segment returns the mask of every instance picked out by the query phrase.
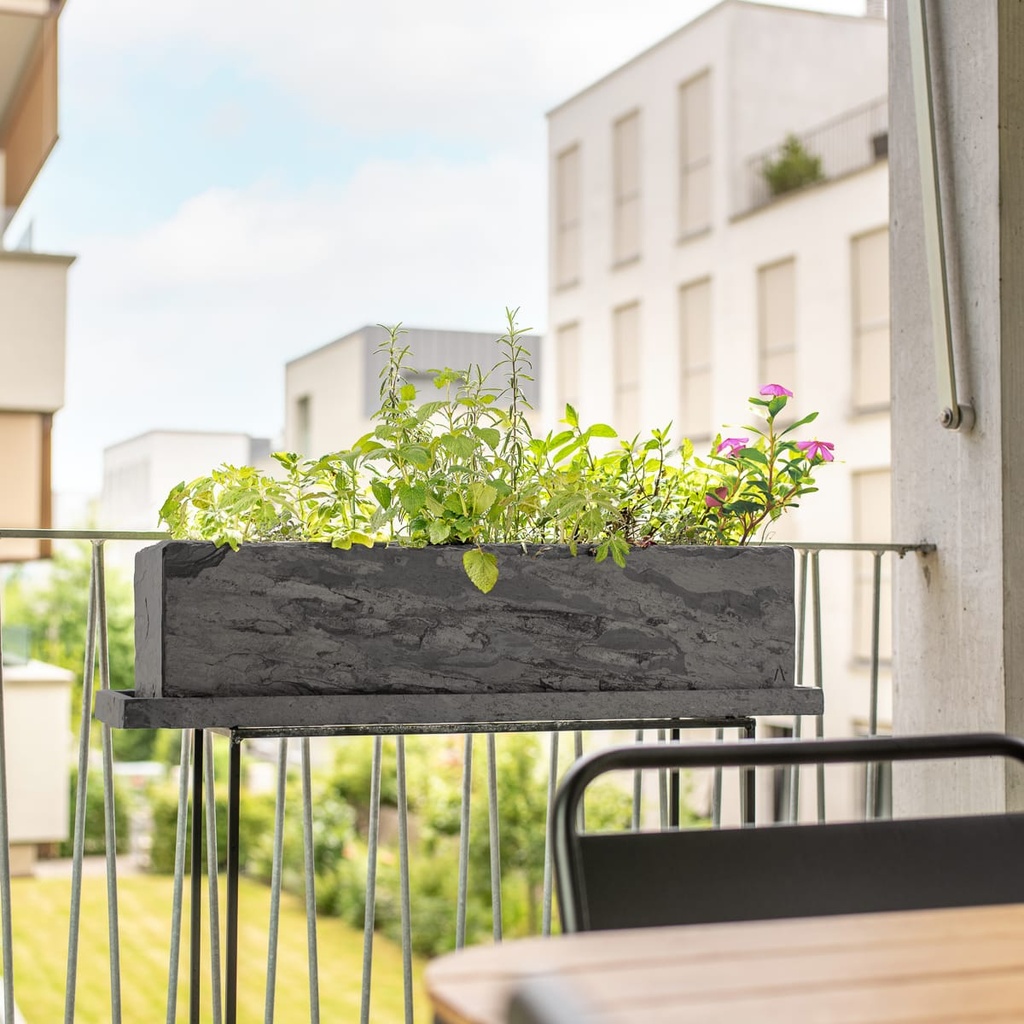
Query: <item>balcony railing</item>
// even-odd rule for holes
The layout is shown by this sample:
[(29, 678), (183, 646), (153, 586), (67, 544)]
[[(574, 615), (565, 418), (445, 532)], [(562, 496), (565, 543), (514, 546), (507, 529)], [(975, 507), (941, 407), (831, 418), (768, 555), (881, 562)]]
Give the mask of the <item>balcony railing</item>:
[[(265, 934), (266, 968), (245, 964), (245, 988), (262, 983), (264, 1020), (292, 1020), (289, 1010), (299, 1003), (311, 1021), (319, 1021), (326, 990), (344, 987), (361, 1020), (414, 1019), (414, 900), (411, 882), (415, 858), (430, 858), (422, 836), (413, 841), (423, 811), (408, 797), (412, 785), (422, 794), (446, 764), (461, 776), (457, 803), (442, 830), (458, 847), (455, 905), (445, 911), (452, 945), (467, 942), (471, 871), (488, 864), (490, 936), (500, 942), (507, 920), (501, 858), (503, 830), (517, 829), (527, 797), (521, 788), (501, 804), (501, 734), (529, 730), (528, 724), (482, 723), (479, 736), (433, 737), (429, 751), (432, 760), (418, 762), (423, 778), (410, 776), (406, 728), (386, 729), (394, 761), (385, 766), (385, 736), (371, 726), (347, 731), (372, 737), (365, 806), (365, 904), (360, 978), (320, 974), (320, 935), (326, 915), (318, 910), (316, 851), (331, 848), (331, 856), (353, 861), (353, 851), (337, 851), (314, 814), (319, 803), (309, 729), (235, 731), (215, 738), (209, 731), (181, 731), (178, 755), (177, 817), (166, 985), (166, 1020), (174, 1024), (187, 994), (187, 1020), (235, 1021), (236, 950), (224, 949), (219, 885), (215, 762), (221, 741), (229, 745), (229, 784), (237, 785), (243, 742), (250, 758), (265, 756), (267, 734), (273, 735), (273, 821)], [(1, 530), (0, 539), (27, 536), (88, 542), (91, 550), (83, 682), (79, 714), (78, 771), (72, 847), (68, 936), (64, 999), (66, 1022), (85, 1019), (76, 1015), (88, 784), (91, 763), (94, 689), (111, 686), (105, 552), (108, 547), (161, 539), (161, 534)], [(874, 734), (881, 726), (880, 679), (886, 672), (881, 644), (885, 567), (893, 558), (933, 551), (930, 545), (797, 543), (797, 684), (830, 687), (830, 664), (823, 639), (839, 633), (839, 623), (823, 621), (822, 564), (850, 563), (841, 579), (856, 579), (852, 560), (870, 560), (870, 636), (863, 700), (864, 730)], [(122, 971), (121, 934), (131, 934), (136, 945), (144, 923), (125, 919), (119, 899), (116, 823), (118, 815), (110, 726), (100, 724), (101, 751), (96, 766), (102, 775), (109, 949), (109, 1008), (98, 1019), (121, 1022), (128, 989), (141, 982), (138, 970)], [(13, 1020), (19, 952), (14, 948), (7, 795), (22, 779), (8, 777), (3, 725), (4, 702), (3, 641), (10, 635), (0, 630), (0, 937), (3, 947), (3, 997), (7, 1020)], [(628, 809), (622, 827), (636, 829), (644, 822), (669, 826), (678, 821), (680, 802), (699, 780), (680, 780), (662, 775), (651, 790), (635, 777), (631, 790), (619, 794)], [(301, 990), (278, 991), (282, 893), (290, 884), (304, 902), (306, 962)], [(549, 811), (560, 769), (600, 739), (589, 731), (602, 723), (567, 722), (545, 735), (541, 745), (545, 766), (539, 782)], [(397, 861), (397, 918), (402, 954), (393, 974), (385, 974), (375, 962), (375, 938), (381, 905), (380, 872), (394, 870)], [(552, 929), (552, 858), (546, 841), (536, 843), (539, 911), (535, 929), (547, 935)], [(729, 781), (718, 774), (708, 780), (709, 805), (692, 809), (717, 823), (730, 814), (724, 792)], [(638, 727), (626, 734), (638, 742), (676, 738), (675, 727), (703, 724), (678, 722), (657, 730)], [(474, 764), (483, 744), (486, 795), (474, 802)], [(180, 998), (182, 930), (189, 932), (189, 984)], [(398, 1014), (388, 1019), (373, 1000), (401, 989)], [(787, 779), (788, 817), (800, 816), (799, 777)], [(818, 771), (813, 815), (826, 816), (825, 776)], [(189, 783), (206, 798), (204, 814), (190, 816)], [(383, 809), (394, 806), (395, 838), (386, 841)], [(863, 809), (868, 816), (879, 812), (869, 778)], [(302, 864), (287, 883), (286, 847)], [(188, 836), (206, 861), (204, 871), (198, 854), (187, 867)], [(238, 907), (228, 904), (227, 933), (237, 926)], [(817, 716), (810, 728), (823, 736), (826, 720)], [(798, 736), (805, 724), (796, 719), (789, 728)], [(299, 776), (289, 799), (288, 775)], [(27, 992), (19, 997), (24, 1009), (30, 1005)], [(239, 865), (228, 860), (229, 876)]]
[[(888, 99), (882, 97), (863, 106), (853, 109), (810, 130), (796, 135), (804, 152), (810, 157), (820, 161), (820, 178), (807, 184), (814, 184), (835, 179), (863, 169), (887, 157), (888, 148)], [(773, 192), (764, 168), (776, 163), (783, 154), (784, 142), (778, 144), (749, 157), (743, 165), (742, 184), (739, 212), (748, 212), (768, 204), (788, 192)]]

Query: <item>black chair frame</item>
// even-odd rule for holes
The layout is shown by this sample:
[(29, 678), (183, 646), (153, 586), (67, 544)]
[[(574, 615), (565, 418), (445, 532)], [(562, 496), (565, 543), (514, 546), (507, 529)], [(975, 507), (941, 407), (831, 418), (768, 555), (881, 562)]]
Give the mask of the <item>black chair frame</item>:
[(579, 833), (577, 813), (588, 784), (607, 772), (624, 770), (778, 766), (940, 760), (958, 758), (1000, 757), (1024, 763), (1024, 740), (997, 733), (827, 740), (771, 740), (685, 745), (659, 743), (610, 748), (580, 759), (566, 773), (555, 797), (551, 827), (563, 931), (701, 923), (1024, 902), (1024, 814), (1009, 813), (862, 822), (598, 834)]

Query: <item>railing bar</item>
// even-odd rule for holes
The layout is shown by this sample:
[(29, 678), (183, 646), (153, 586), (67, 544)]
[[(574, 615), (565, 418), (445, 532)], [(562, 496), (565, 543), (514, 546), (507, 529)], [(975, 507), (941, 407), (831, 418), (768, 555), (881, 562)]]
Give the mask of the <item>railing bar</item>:
[(206, 796), (205, 812), (207, 835), (207, 869), (210, 928), (210, 959), (213, 1024), (222, 1024), (222, 974), (220, 954), (219, 879), (214, 758), (212, 733), (206, 731), (204, 735), (204, 765)]
[(311, 1015), (309, 1024), (319, 1024), (320, 1018), (318, 958), (317, 916), (315, 885), (315, 854), (313, 830), (310, 737), (303, 737), (301, 741), (301, 759), (305, 888), (307, 939), (307, 953)]
[(287, 772), (288, 740), (282, 738), (279, 742), (275, 802), (275, 819), (273, 845), (270, 904), (270, 914), (268, 928), (267, 968), (265, 997), (264, 1024), (273, 1024), (276, 990), (276, 979), (282, 876)]
[[(872, 625), (870, 683), (869, 725), (868, 730), (870, 736), (877, 736), (878, 726), (880, 639), (881, 574), (883, 553), (876, 551), (873, 556)], [(877, 817), (878, 813), (876, 788), (877, 764), (869, 763), (866, 768), (865, 813), (868, 819)]]
[(551, 825), (558, 775), (559, 733), (552, 731), (549, 735), (549, 761), (547, 803), (545, 821), (545, 834), (543, 876), (542, 917), (542, 935), (547, 936), (551, 935), (553, 891), (553, 854), (551, 842)]
[[(184, 868), (188, 815), (188, 792), (191, 745), (191, 732), (187, 729), (181, 729), (178, 807), (175, 844), (175, 861), (172, 897), (170, 957), (168, 979), (167, 1011), (166, 1024), (175, 1024), (177, 1013), (177, 994), (179, 977), (181, 926), (183, 899)], [(70, 1017), (67, 1024), (71, 1024)]]
[(459, 866), (456, 917), (456, 949), (464, 948), (466, 935), (466, 920), (468, 897), (468, 869), (470, 842), (473, 748), (473, 733), (464, 736), (464, 756), (462, 770), (462, 784), (460, 814)]
[(376, 736), (374, 742), (371, 775), (371, 786), (368, 834), (366, 903), (364, 921), (364, 940), (360, 1024), (369, 1024), (375, 908), (380, 799), (382, 748), (382, 736)]
[(190, 1003), (189, 1024), (200, 1024), (201, 1006), (200, 1002), (202, 965), (201, 954), (202, 928), (202, 834), (203, 820), (202, 815), (204, 778), (203, 774), (204, 750), (202, 729), (195, 729), (192, 744), (192, 794), (190, 892)]
[(404, 1011), (406, 1024), (413, 1024), (412, 936), (411, 931), (411, 906), (409, 872), (409, 853), (405, 742), (404, 735), (396, 738), (396, 784), (398, 808), (399, 871), (400, 879), (400, 913), (402, 940)]
[[(808, 571), (808, 555), (806, 550), (799, 550), (799, 601), (796, 626), (797, 630), (795, 685), (804, 686), (804, 668), (806, 645), (807, 593)], [(793, 765), (789, 770), (791, 774), (790, 795), (790, 821), (795, 822), (799, 820), (801, 769), (799, 765)], [(802, 732), (802, 717), (796, 714), (793, 721), (793, 736), (799, 738)]]
[[(712, 827), (717, 828), (721, 827), (722, 812), (723, 770), (721, 766), (716, 766), (713, 770), (712, 815)], [(724, 741), (724, 728), (718, 727), (715, 731), (715, 741)]]
[(502, 940), (502, 901), (501, 884), (499, 811), (498, 802), (496, 741), (493, 733), (487, 736), (488, 768), (488, 806), (490, 855), (492, 922), (492, 932), (495, 943)]
[[(6, 744), (4, 711), (5, 703), (2, 632), (0, 627), (0, 929), (2, 933), (3, 991), (4, 1019), (14, 1021), (14, 1002), (13, 937), (9, 848), (9, 833)], [(3, 580), (0, 576), (0, 624), (2, 619)]]
[[(574, 758), (578, 761), (583, 755), (584, 750), (583, 741), (583, 735), (582, 731), (578, 730), (574, 732)], [(578, 817), (578, 827), (581, 832), (585, 831), (585, 801), (581, 800), (579, 804)]]
[(149, 540), (159, 541), (171, 539), (168, 532), (154, 531), (78, 530), (22, 528), (0, 528), (0, 539), (76, 540), (97, 541), (122, 540), (134, 541)]
[[(89, 589), (79, 742), (78, 775), (76, 791), (68, 947), (66, 969), (65, 1010), (65, 1024), (73, 1024), (77, 989), (77, 966), (80, 925), (82, 870), (84, 848), (91, 723), (92, 694), (95, 669), (97, 598), (96, 562), (94, 556), (91, 562)], [(5, 979), (9, 969), (5, 960), (11, 947), (6, 933), (4, 937)], [(9, 900), (4, 898), (4, 907), (9, 907)], [(8, 846), (4, 842), (5, 857)]]
[(238, 895), (240, 845), (239, 826), (241, 758), (241, 742), (234, 734), (229, 739), (228, 800), (227, 814), (226, 919), (225, 1015), (227, 1024), (236, 1024), (237, 1016), (238, 921), (239, 914)]
[[(120, 1024), (122, 1013), (117, 870), (116, 855), (116, 814), (113, 765), (112, 736), (110, 726), (104, 723), (101, 732), (102, 739), (105, 854), (108, 914), (109, 967), (111, 991), (111, 1024)], [(92, 550), (96, 580), (97, 636), (101, 689), (110, 689), (110, 675), (104, 557), (103, 541), (93, 542)]]
[[(814, 672), (815, 686), (819, 689), (823, 687), (821, 603), (819, 551), (812, 551), (810, 555), (812, 602), (813, 618), (812, 622), (814, 646)], [(817, 764), (817, 814), (819, 822), (825, 822), (825, 764)], [(815, 716), (816, 736), (821, 739), (824, 735), (824, 714)]]
[[(638, 770), (634, 772), (633, 787), (633, 798), (631, 828), (634, 832), (639, 831), (640, 825), (642, 794), (642, 772)], [(635, 731), (635, 742), (642, 743), (644, 739), (644, 732), (641, 728)]]
[[(668, 823), (668, 775), (666, 769), (659, 769), (658, 773), (659, 789), (659, 824), (661, 829), (666, 830)], [(666, 729), (659, 729), (657, 732), (657, 738), (659, 743), (664, 743), (666, 740)]]

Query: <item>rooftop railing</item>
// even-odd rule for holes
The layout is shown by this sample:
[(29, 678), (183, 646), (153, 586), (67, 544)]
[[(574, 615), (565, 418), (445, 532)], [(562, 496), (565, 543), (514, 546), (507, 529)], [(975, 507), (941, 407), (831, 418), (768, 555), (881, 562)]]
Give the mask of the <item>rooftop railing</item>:
[(786, 157), (786, 142), (782, 140), (777, 144), (750, 157), (744, 162), (738, 212), (751, 212), (795, 190), (839, 178), (868, 167), (886, 158), (888, 150), (888, 97), (882, 97), (869, 103), (844, 113), (808, 131), (794, 134), (803, 153), (812, 161), (818, 160), (818, 174), (806, 172), (773, 188), (766, 172)]
[[(530, 786), (539, 786), (549, 813), (559, 773), (588, 746), (603, 741), (592, 731), (608, 724), (570, 721), (547, 726), (538, 748), (545, 764), (524, 766), (530, 781), (500, 778), (509, 765), (509, 733), (529, 731), (530, 723), (481, 723), (477, 733), (417, 740), (419, 759), (410, 767), (406, 728), (353, 728), (336, 741), (343, 757), (361, 734), (372, 747), (359, 833), (366, 848), (361, 976), (344, 977), (336, 965), (321, 975), (320, 933), (324, 922), (317, 857), (354, 861), (357, 853), (332, 846), (331, 824), (320, 820), (324, 782), (315, 769), (310, 730), (181, 730), (178, 752), (177, 809), (165, 1010), (169, 1024), (179, 1019), (179, 1003), (187, 999), (187, 1020), (236, 1021), (239, 953), (229, 940), (240, 910), (230, 899), (230, 881), (240, 870), (237, 842), (227, 861), (229, 902), (222, 918), (218, 838), (217, 772), (224, 769), (219, 744), (228, 745), (228, 787), (239, 788), (243, 743), (249, 759), (265, 758), (270, 736), (274, 811), (269, 857), (268, 918), (256, 926), (265, 940), (266, 964), (244, 963), (245, 989), (261, 988), (265, 1021), (295, 1019), (289, 1012), (301, 1003), (303, 1020), (319, 1021), (328, 989), (343, 988), (360, 1021), (413, 1020), (418, 1013), (414, 979), (417, 898), (412, 894), (414, 871), (433, 855), (420, 832), (426, 830), (424, 807), (436, 777), (453, 770), (460, 777), (456, 804), (432, 816), (433, 842), (448, 841), (458, 846), (454, 902), (444, 909), (446, 945), (461, 946), (470, 940), (471, 875), (487, 864), (489, 937), (499, 942), (506, 933), (509, 872), (521, 866), (502, 864), (502, 836), (521, 827)], [(116, 842), (118, 816), (111, 728), (100, 722), (100, 756), (92, 761), (93, 691), (111, 687), (105, 550), (110, 546), (163, 539), (159, 533), (0, 530), (0, 536), (87, 541), (90, 559), (83, 681), (78, 718), (78, 750), (64, 990), (65, 1022), (85, 1019), (76, 1015), (83, 908), (83, 875), (89, 773), (98, 769), (102, 776), (109, 956), (109, 1009), (99, 1018), (120, 1024), (128, 1001), (126, 991), (140, 983), (136, 948), (124, 971), (120, 935), (131, 934), (136, 947), (145, 923), (126, 919), (132, 911), (120, 902)], [(837, 624), (823, 621), (823, 564), (835, 568), (840, 560), (865, 562), (871, 622), (863, 712), (866, 733), (880, 729), (879, 681), (884, 672), (882, 612), (887, 567), (892, 559), (934, 551), (930, 545), (793, 543), (797, 553), (797, 684), (829, 688), (831, 668), (823, 638), (835, 635)], [(33, 994), (18, 989), (19, 951), (14, 947), (7, 795), (22, 780), (8, 777), (3, 725), (4, 701), (3, 642), (11, 634), (0, 629), (0, 938), (3, 948), (3, 998), (7, 1020), (14, 1020), (15, 992), (31, 1021)], [(637, 776), (624, 798), (624, 828), (677, 826), (686, 811), (687, 782), (662, 773), (652, 788)], [(292, 887), (305, 907), (305, 964), (300, 993), (293, 978), (286, 990), (280, 948), (283, 892)], [(380, 889), (383, 872), (397, 873), (397, 910), (388, 908), (401, 940), (401, 957), (392, 974), (385, 974), (375, 953), (382, 907), (392, 899)], [(538, 915), (528, 926), (547, 935), (553, 928), (551, 850), (535, 835)], [(725, 724), (677, 721), (650, 726), (619, 722), (618, 742), (626, 735), (640, 743), (681, 738), (687, 726), (710, 727), (723, 737)], [(719, 771), (708, 780), (708, 804), (688, 810), (722, 823), (726, 780)], [(799, 776), (787, 779), (788, 818), (800, 816)], [(391, 1018), (378, 1006), (381, 992), (402, 990), (401, 1002)], [(825, 776), (817, 772), (814, 814), (825, 817)], [(879, 814), (871, 780), (865, 788), (864, 814)], [(188, 930), (188, 985), (183, 985), (182, 936)], [(741, 813), (752, 819), (756, 811), (740, 784)], [(388, 838), (383, 810), (394, 807), (395, 832)], [(749, 735), (754, 724), (737, 715), (735, 727)], [(810, 728), (824, 736), (824, 718), (816, 717)], [(483, 784), (473, 767), (483, 753)], [(229, 835), (238, 836), (238, 819), (228, 822)], [(798, 736), (805, 725), (797, 718), (790, 728)], [(0, 625), (4, 623), (3, 594), (0, 590)], [(848, 564), (844, 580), (858, 577)]]

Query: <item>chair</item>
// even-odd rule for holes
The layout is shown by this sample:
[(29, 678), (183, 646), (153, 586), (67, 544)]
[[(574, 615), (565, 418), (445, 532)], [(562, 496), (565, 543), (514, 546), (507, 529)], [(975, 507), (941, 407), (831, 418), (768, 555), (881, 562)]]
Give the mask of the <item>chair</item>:
[(587, 785), (607, 771), (881, 762), (996, 756), (1024, 762), (1024, 740), (989, 734), (838, 740), (773, 740), (691, 745), (655, 744), (610, 748), (577, 761), (564, 776), (555, 798), (551, 826), (563, 931), (570, 932), (616, 928), (754, 920), (1024, 902), (1024, 813), (729, 829), (583, 834), (577, 829), (578, 809)]

